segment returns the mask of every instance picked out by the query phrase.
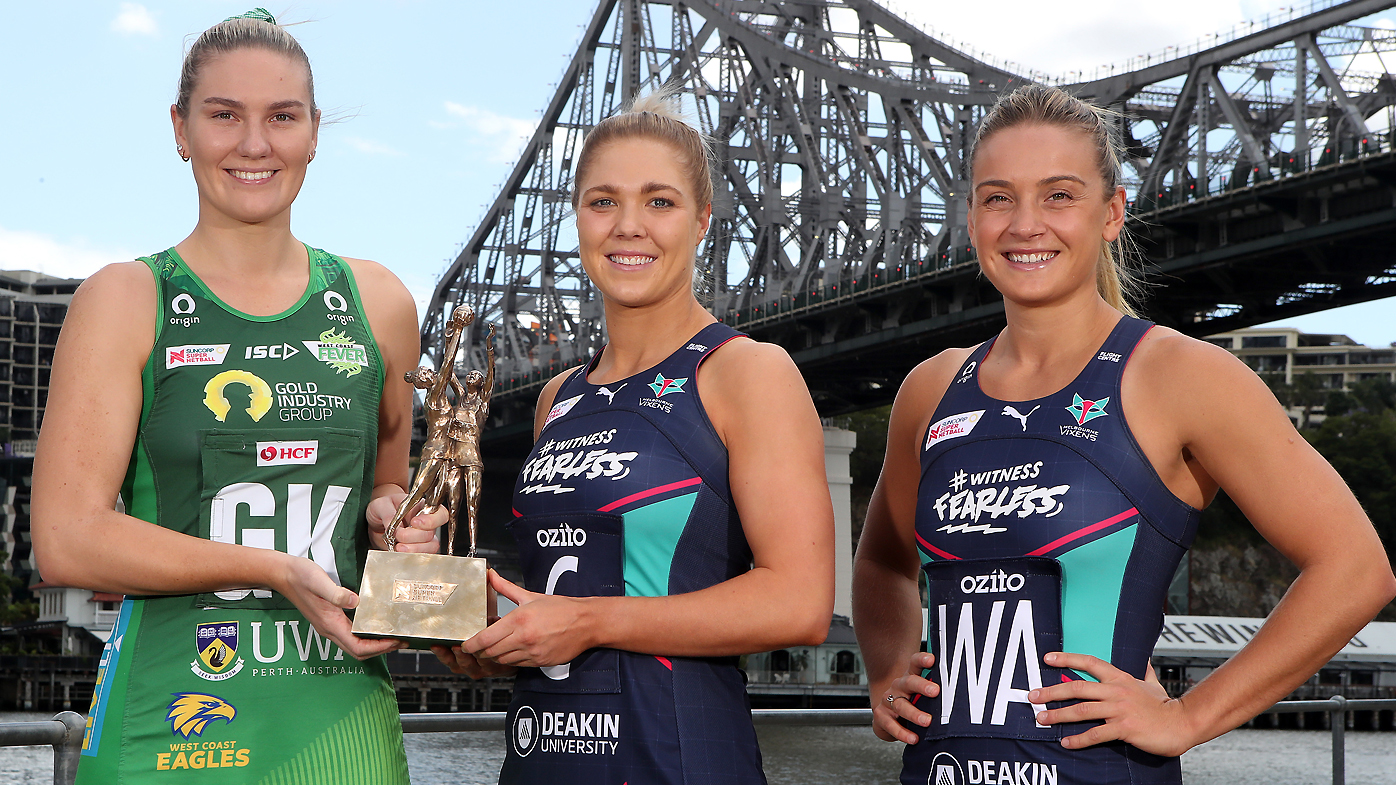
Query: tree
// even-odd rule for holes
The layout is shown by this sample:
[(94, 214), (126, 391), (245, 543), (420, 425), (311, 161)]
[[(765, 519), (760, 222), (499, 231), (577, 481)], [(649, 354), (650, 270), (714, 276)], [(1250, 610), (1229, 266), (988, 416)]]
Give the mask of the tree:
[[(19, 622), (32, 621), (38, 617), (38, 603), (32, 600), (24, 601), (15, 601), (14, 596), (15, 590), (21, 586), (19, 580), (12, 575), (0, 573), (0, 625), (11, 626)], [(9, 554), (0, 550), (0, 562)]]

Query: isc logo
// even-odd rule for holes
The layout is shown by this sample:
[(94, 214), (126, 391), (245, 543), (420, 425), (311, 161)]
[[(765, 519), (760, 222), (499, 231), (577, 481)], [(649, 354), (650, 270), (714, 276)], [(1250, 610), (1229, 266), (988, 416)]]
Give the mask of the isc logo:
[(308, 441), (256, 442), (257, 467), (289, 465), (316, 465), (318, 453), (318, 439)]

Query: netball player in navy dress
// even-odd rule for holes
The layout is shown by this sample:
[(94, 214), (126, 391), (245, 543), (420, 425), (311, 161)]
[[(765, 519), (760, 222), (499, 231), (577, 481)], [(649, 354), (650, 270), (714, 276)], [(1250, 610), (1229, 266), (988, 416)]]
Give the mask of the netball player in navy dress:
[[(893, 405), (885, 461), (855, 560), (854, 623), (868, 668), (876, 735), (905, 743), (903, 783), (1178, 783), (1178, 755), (1237, 726), (1284, 696), (1318, 669), (1396, 593), (1396, 581), (1370, 522), (1337, 474), (1298, 434), (1261, 380), (1225, 350), (1132, 317), (1112, 250), (1125, 221), (1125, 199), (1109, 117), (1060, 91), (1034, 85), (1006, 96), (981, 124), (971, 158), (969, 229), (984, 274), (1003, 295), (1008, 325), (996, 338), (975, 348), (947, 350), (912, 370)], [(1198, 512), (1223, 487), (1263, 535), (1301, 569), (1301, 575), (1247, 647), (1181, 698), (1169, 699), (1147, 662), (1160, 629), (1167, 584), (1196, 531)], [(927, 583), (927, 652), (922, 652), (918, 568)]]
[(478, 676), (517, 666), (516, 692), (508, 713), (508, 750), (500, 782), (653, 783), (764, 783), (737, 655), (821, 642), (827, 633), (833, 594), (833, 511), (824, 474), (821, 428), (803, 380), (783, 349), (747, 339), (714, 319), (692, 294), (695, 254), (710, 221), (712, 187), (701, 135), (674, 116), (663, 96), (652, 96), (594, 128), (579, 159), (574, 195), (581, 260), (603, 299), (609, 343), (588, 365), (552, 379), (539, 397), (533, 449), (515, 487), (512, 530), (520, 549), (525, 589), (490, 575), (498, 591), (521, 606), (458, 648), (437, 651), (455, 670)]

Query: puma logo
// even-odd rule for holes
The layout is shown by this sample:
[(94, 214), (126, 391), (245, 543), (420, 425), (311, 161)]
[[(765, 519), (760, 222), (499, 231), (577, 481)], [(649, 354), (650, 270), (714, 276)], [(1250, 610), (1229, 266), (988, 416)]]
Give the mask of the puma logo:
[(1004, 407), (1002, 414), (1013, 417), (1020, 421), (1023, 431), (1026, 431), (1028, 417), (1037, 410), (1040, 406), (1036, 406), (1026, 414), (1022, 414), (1014, 407), (1010, 405)]
[(608, 399), (608, 405), (613, 402), (615, 394), (621, 391), (629, 383), (624, 383), (614, 391), (609, 390), (607, 387), (603, 386), (598, 389), (597, 394), (600, 395), (605, 395)]

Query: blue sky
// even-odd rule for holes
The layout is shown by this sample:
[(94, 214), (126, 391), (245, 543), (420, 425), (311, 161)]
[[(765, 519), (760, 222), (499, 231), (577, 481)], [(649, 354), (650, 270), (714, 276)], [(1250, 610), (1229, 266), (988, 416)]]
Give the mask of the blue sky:
[[(298, 0), (268, 7), (284, 21), (306, 21), (292, 29), (312, 58), (319, 103), (337, 122), (323, 128), (317, 157), (294, 209), (293, 228), (299, 238), (333, 252), (379, 260), (395, 271), (422, 304), (495, 195), (552, 93), (595, 7), (589, 0), (442, 1), (384, 0), (377, 2)], [(199, 31), (250, 6), (221, 0), (115, 2), (6, 3), (0, 34), (0, 134), (9, 175), (0, 191), (0, 269), (28, 268), (65, 276), (86, 276), (102, 265), (169, 247), (187, 235), (196, 220), (195, 190), (186, 166), (176, 157), (168, 113), (184, 48)], [(975, 16), (975, 4), (890, 0), (888, 6), (976, 48), (1048, 73), (1083, 69), (1178, 45), (1290, 5), (1284, 1), (1179, 0), (1119, 15), (1118, 5), (1097, 0), (1000, 0), (991, 26)], [(1285, 321), (1310, 332), (1343, 332), (1371, 346), (1396, 342), (1396, 298)]]

